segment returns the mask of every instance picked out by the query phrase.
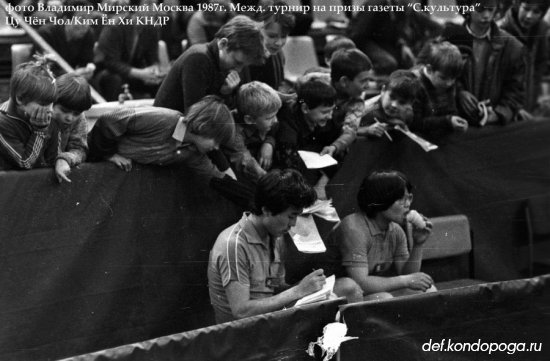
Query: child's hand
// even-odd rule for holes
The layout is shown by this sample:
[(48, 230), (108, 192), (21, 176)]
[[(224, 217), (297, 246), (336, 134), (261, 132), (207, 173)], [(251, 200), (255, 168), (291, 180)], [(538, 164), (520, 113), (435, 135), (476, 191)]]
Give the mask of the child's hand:
[(40, 106), (35, 108), (30, 115), (30, 123), (32, 127), (36, 130), (43, 130), (48, 127), (51, 121), (52, 116), (53, 112), (53, 106)]
[(532, 121), (535, 119), (533, 115), (531, 113), (524, 109), (522, 109), (518, 111), (517, 118), (518, 121)]
[(413, 64), (415, 63), (415, 59), (416, 59), (410, 47), (406, 45), (403, 45), (401, 49), (401, 58), (403, 61), (407, 61)]
[(124, 157), (118, 154), (113, 155), (107, 159), (108, 161), (114, 163), (116, 166), (125, 171), (128, 172), (132, 169), (132, 160)]
[(269, 143), (263, 143), (260, 150), (260, 154), (259, 163), (261, 167), (265, 170), (269, 170), (271, 168), (273, 155), (273, 145)]
[(421, 272), (418, 272), (406, 275), (405, 275), (407, 287), (414, 290), (418, 290), (425, 291), (433, 285), (433, 279), (428, 274)]
[(457, 116), (451, 116), (451, 122), (453, 129), (458, 131), (465, 132), (467, 131), (468, 127), (468, 123), (464, 118)]
[(324, 147), (320, 153), (321, 156), (327, 154), (331, 156), (333, 156), (336, 151), (336, 147), (333, 145), (328, 146)]
[(367, 135), (378, 137), (382, 137), (383, 136), (387, 126), (383, 123), (381, 123), (377, 122), (367, 127)]
[(412, 237), (414, 245), (418, 246), (424, 244), (431, 234), (432, 232), (433, 224), (425, 216), (421, 215), (425, 224), (425, 227), (421, 228), (416, 227), (412, 222), (408, 221), (406, 223), (406, 230), (408, 235)]
[(487, 106), (487, 123), (489, 124), (493, 123), (493, 124), (498, 122), (499, 120), (498, 116), (495, 112), (493, 107), (491, 106)]
[(478, 119), (479, 117), (479, 110), (478, 105), (479, 101), (477, 99), (474, 95), (467, 91), (460, 91), (458, 95), (458, 102), (461, 107), (468, 116), (468, 117), (472, 117)]
[(222, 94), (227, 95), (231, 94), (234, 90), (239, 84), (241, 80), (239, 74), (236, 70), (232, 70), (227, 76), (224, 83), (221, 88), (220, 91)]
[(57, 179), (59, 183), (66, 182), (71, 183), (71, 181), (68, 177), (69, 173), (70, 175), (71, 169), (69, 163), (64, 159), (60, 159), (62, 158), (56, 160), (55, 167), (55, 174)]
[(83, 77), (87, 80), (89, 81), (92, 77), (94, 72), (94, 69), (90, 67), (78, 67), (80, 68), (76, 68), (74, 72), (79, 75)]
[(158, 67), (154, 66), (149, 67), (140, 69), (134, 67), (131, 71), (130, 76), (139, 80), (140, 80), (147, 85), (157, 85), (161, 83), (163, 79), (158, 70)]

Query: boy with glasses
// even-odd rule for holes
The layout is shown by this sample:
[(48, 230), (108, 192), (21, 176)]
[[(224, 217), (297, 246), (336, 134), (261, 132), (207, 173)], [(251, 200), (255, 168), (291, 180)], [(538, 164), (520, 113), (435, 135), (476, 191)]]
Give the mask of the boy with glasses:
[[(424, 244), (431, 234), (432, 224), (428, 219), (411, 210), (412, 196), (412, 185), (402, 173), (395, 171), (374, 172), (363, 181), (357, 196), (360, 211), (347, 216), (334, 228), (329, 237), (329, 250), (325, 270), (327, 274), (333, 273), (338, 277), (347, 276), (354, 280), (361, 288), (366, 300), (391, 298), (395, 296), (426, 292), (435, 290), (431, 276), (420, 271)], [(410, 252), (407, 246), (407, 237), (412, 237)], [(417, 219), (411, 219), (413, 214)]]

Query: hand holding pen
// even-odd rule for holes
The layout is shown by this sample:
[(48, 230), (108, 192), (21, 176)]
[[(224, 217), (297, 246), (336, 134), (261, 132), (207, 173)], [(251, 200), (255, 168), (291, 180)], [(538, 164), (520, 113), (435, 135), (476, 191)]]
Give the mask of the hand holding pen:
[(374, 135), (380, 137), (384, 135), (391, 141), (393, 141), (392, 137), (391, 137), (387, 131), (388, 125), (388, 124), (381, 123), (377, 118), (374, 118), (375, 122), (371, 127), (373, 134)]

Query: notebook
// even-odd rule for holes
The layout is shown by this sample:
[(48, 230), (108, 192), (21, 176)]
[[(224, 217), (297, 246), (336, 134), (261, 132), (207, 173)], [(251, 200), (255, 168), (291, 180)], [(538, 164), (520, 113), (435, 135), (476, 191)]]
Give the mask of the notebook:
[(296, 302), (295, 306), (298, 306), (317, 302), (327, 300), (332, 292), (334, 287), (335, 281), (335, 276), (333, 275), (326, 278), (325, 285), (318, 291), (302, 298)]

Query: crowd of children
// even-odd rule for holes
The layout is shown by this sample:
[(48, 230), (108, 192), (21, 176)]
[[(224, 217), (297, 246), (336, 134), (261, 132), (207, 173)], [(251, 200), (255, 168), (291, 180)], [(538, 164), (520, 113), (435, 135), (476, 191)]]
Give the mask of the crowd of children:
[[(439, 36), (414, 47), (406, 42), (412, 19), (398, 18), (404, 29), (386, 34), (387, 22), (399, 20), (392, 14), (379, 29), (373, 27), (381, 21), (359, 13), (351, 38), (339, 36), (325, 45), (326, 68), (311, 69), (293, 85), (295, 93), (283, 93), (285, 59), (281, 50), (295, 22), (290, 14), (266, 13), (254, 20), (244, 15), (222, 17), (211, 15), (189, 20), (190, 27), (195, 29), (194, 44), (174, 61), (168, 74), (155, 73), (158, 38), (152, 28), (128, 27), (103, 29), (94, 55), (98, 70), (93, 80), (116, 95), (123, 81), (143, 88), (155, 96), (154, 107), (121, 108), (100, 117), (88, 135), (84, 113), (92, 104), (87, 74), (65, 74), (55, 77), (43, 57), (19, 66), (11, 77), (9, 100), (0, 106), (0, 169), (28, 169), (52, 166), (59, 182), (69, 182), (71, 169), (86, 160), (111, 162), (124, 171), (131, 172), (133, 163), (167, 166), (182, 164), (223, 195), (252, 211), (220, 235), (212, 251), (208, 271), (211, 299), (219, 322), (279, 309), (321, 288), (325, 281), (323, 268), (306, 275), (298, 285), (290, 286), (284, 282), (284, 244), (289, 241), (288, 232), (304, 208), (325, 197), (324, 187), (338, 168), (308, 169), (298, 151), (311, 151), (343, 160), (358, 135), (374, 142), (398, 126), (433, 137), (468, 131), (468, 127), (530, 119), (536, 107), (547, 59), (547, 24), (541, 19), (549, 6), (539, 1), (517, 1), (497, 24), (497, 0), (467, 1), (476, 9), (465, 15), (464, 25), (450, 24), (439, 30)], [(357, 196), (360, 211), (345, 218), (331, 233), (329, 243), (335, 247), (332, 272), (339, 277), (334, 292), (353, 301), (435, 290), (431, 276), (420, 272), (423, 245), (431, 231), (431, 223), (421, 215), (419, 223), (407, 220), (412, 200), (412, 187), (404, 174), (394, 171), (373, 173), (365, 179)], [(390, 36), (397, 36), (399, 41), (381, 51)], [(371, 89), (378, 89), (380, 94), (364, 99)]]

